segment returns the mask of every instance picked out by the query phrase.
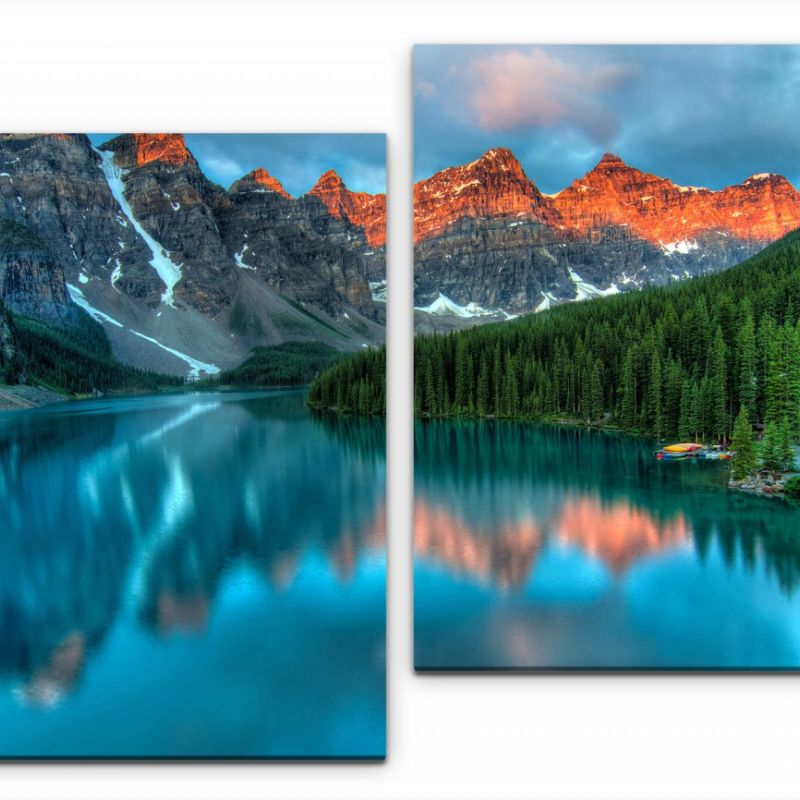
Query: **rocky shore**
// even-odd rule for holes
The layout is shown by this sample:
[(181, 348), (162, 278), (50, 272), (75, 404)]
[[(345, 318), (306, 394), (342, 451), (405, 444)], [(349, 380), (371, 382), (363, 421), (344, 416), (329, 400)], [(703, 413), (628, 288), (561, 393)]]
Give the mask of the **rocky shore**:
[(64, 395), (44, 388), (25, 385), (11, 386), (0, 385), (0, 411), (27, 409), (69, 399)]
[(748, 476), (741, 480), (730, 479), (728, 483), (728, 487), (754, 494), (758, 494), (768, 496), (784, 496), (785, 480), (788, 475), (774, 476), (769, 473), (759, 473), (757, 474)]

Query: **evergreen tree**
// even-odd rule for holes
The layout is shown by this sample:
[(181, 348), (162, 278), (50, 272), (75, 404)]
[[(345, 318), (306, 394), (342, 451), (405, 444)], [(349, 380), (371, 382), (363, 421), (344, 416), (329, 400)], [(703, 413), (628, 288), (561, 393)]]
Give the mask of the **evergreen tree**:
[(436, 416), (437, 400), (432, 361), (427, 359), (425, 367), (425, 396), (424, 409), (432, 416)]
[(688, 441), (694, 438), (696, 434), (697, 424), (695, 413), (695, 399), (692, 382), (687, 378), (683, 383), (680, 404), (680, 411), (678, 429), (678, 437), (684, 441)]
[(476, 406), (478, 417), (485, 417), (489, 412), (489, 372), (488, 365), (485, 356), (481, 358), (477, 390)]
[(619, 417), (620, 423), (623, 428), (631, 428), (635, 425), (637, 413), (636, 394), (636, 382), (634, 370), (634, 349), (631, 347), (625, 352), (620, 389), (619, 393), (620, 397), (620, 404)]
[(710, 411), (707, 432), (717, 438), (728, 439), (729, 424), (726, 352), (726, 347), (721, 326), (717, 324), (709, 360), (709, 395)]
[(661, 438), (664, 431), (664, 426), (662, 392), (662, 378), (661, 361), (657, 350), (654, 350), (651, 360), (651, 366), (648, 384), (647, 407), (647, 413), (644, 428), (654, 433), (657, 438)]
[(732, 477), (736, 480), (742, 480), (756, 471), (757, 465), (753, 434), (746, 408), (743, 403), (734, 424), (732, 440), (732, 447), (735, 453), (732, 463)]
[(789, 420), (784, 420), (778, 425), (777, 442), (777, 452), (780, 471), (786, 471), (791, 470), (794, 466), (795, 455), (790, 425)]
[(749, 311), (749, 304), (748, 302), (745, 317), (737, 334), (736, 339), (737, 389), (739, 402), (744, 405), (750, 417), (754, 419), (756, 411), (757, 381), (757, 368), (755, 330), (752, 315)]
[(781, 470), (782, 458), (780, 442), (780, 423), (776, 422), (771, 422), (767, 424), (762, 440), (761, 447), (761, 460), (763, 468), (772, 472), (776, 472)]
[(592, 368), (590, 380), (590, 418), (595, 421), (601, 419), (603, 412), (603, 391), (601, 377), (601, 363), (598, 358), (595, 362)]

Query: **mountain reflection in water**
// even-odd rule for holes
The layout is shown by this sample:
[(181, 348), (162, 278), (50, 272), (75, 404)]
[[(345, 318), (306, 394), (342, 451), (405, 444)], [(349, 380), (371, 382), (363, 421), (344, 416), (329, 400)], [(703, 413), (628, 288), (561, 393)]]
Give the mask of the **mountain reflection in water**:
[(415, 426), (415, 662), (418, 668), (603, 667), (794, 668), (800, 666), (800, 518), (796, 505), (731, 492), (726, 486), (728, 467), (718, 462), (657, 462), (650, 442), (623, 435), (565, 427), (503, 422), (421, 422)]
[[(310, 417), (298, 392), (233, 395), (183, 395), (88, 402), (0, 417), (0, 511), (5, 522), (0, 541), (0, 671), (20, 712), (0, 703), (0, 754), (61, 755), (42, 716), (32, 710), (49, 708), (55, 731), (62, 705), (65, 723), (83, 704), (110, 702), (108, 691), (138, 680), (136, 674), (108, 674), (106, 663), (138, 642), (136, 654), (156, 667), (163, 656), (165, 669), (192, 670), (192, 656), (200, 662), (224, 656), (219, 647), (250, 648), (264, 684), (220, 686), (239, 702), (257, 704), (268, 686), (272, 661), (298, 660), (297, 673), (325, 668), (324, 659), (342, 655), (309, 630), (309, 644), (287, 651), (317, 594), (327, 596), (331, 629), (342, 636), (339, 648), (353, 645), (343, 660), (353, 659), (367, 676), (361, 689), (353, 683), (337, 687), (341, 692), (360, 691), (373, 704), (348, 735), (346, 717), (323, 719), (305, 742), (300, 734), (265, 729), (244, 744), (234, 719), (215, 736), (205, 730), (200, 745), (131, 735), (121, 751), (102, 752), (102, 734), (95, 732), (66, 755), (380, 755), (383, 747), (384, 624), (381, 614), (385, 568), (385, 457), (382, 422)], [(245, 627), (234, 641), (233, 629), (244, 613), (261, 615), (259, 623), (286, 640), (262, 641)], [(211, 694), (222, 675), (196, 676)], [(288, 693), (284, 701), (302, 708), (305, 698)], [(321, 680), (333, 707), (336, 687)], [(25, 737), (9, 728), (20, 720)], [(322, 703), (311, 691), (307, 702)], [(81, 696), (73, 710), (68, 699)]]

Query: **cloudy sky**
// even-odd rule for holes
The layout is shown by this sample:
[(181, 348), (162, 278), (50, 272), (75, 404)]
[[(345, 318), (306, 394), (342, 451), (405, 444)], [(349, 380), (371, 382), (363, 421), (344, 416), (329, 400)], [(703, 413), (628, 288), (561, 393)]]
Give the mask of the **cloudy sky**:
[[(208, 178), (226, 188), (235, 180), (257, 167), (263, 167), (279, 180), (290, 194), (297, 196), (306, 193), (326, 170), (334, 168), (351, 190), (377, 193), (386, 191), (386, 140), (382, 134), (185, 134), (187, 145)], [(117, 134), (89, 134), (90, 138), (95, 145), (105, 142)]]
[(557, 192), (589, 170), (607, 150), (618, 154), (632, 166), (673, 179), (676, 183), (720, 188), (761, 172), (779, 172), (800, 188), (800, 46), (427, 46), (414, 48), (414, 97), (415, 181), (446, 167), (471, 161), (493, 146), (507, 146), (517, 155), (529, 177), (545, 192)]

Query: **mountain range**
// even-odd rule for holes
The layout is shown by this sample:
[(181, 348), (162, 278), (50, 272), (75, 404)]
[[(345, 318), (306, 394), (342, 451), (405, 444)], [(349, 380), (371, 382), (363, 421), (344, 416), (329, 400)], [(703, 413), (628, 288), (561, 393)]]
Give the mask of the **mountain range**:
[(181, 134), (154, 134), (122, 134), (97, 147), (83, 134), (2, 134), (0, 142), (0, 299), (11, 311), (56, 327), (69, 328), (81, 308), (103, 325), (116, 357), (125, 364), (172, 374), (212, 374), (241, 362), (254, 345), (270, 345), (290, 341), (321, 341), (346, 352), (384, 340), (386, 196), (351, 192), (336, 173), (328, 170), (307, 194), (293, 198), (264, 167), (251, 171), (226, 189), (208, 180)]
[(593, 169), (556, 194), (545, 194), (538, 189), (509, 149), (495, 147), (471, 163), (442, 170), (414, 186), (414, 279), (417, 330), (436, 329), (497, 320), (563, 303), (667, 283), (731, 267), (800, 225), (800, 194), (785, 177), (765, 172), (719, 190), (683, 185), (629, 166), (618, 156), (607, 152)]
[[(384, 340), (386, 265), (386, 195), (350, 191), (334, 170), (326, 171), (307, 194), (293, 198), (263, 166), (241, 177), (226, 189), (208, 180), (180, 134), (123, 134), (97, 147), (82, 134), (0, 134), (0, 299), (11, 311), (59, 327), (71, 327), (80, 307), (103, 325), (117, 359), (133, 366), (175, 374), (211, 374), (242, 362), (253, 346), (318, 340), (346, 352)], [(800, 225), (800, 193), (781, 175), (763, 173), (719, 190), (683, 185), (629, 166), (618, 156), (606, 153), (594, 168), (556, 194), (541, 193), (509, 149), (495, 147), (471, 163), (442, 170), (414, 186), (414, 282), (417, 330), (446, 329), (502, 319), (572, 301), (665, 284), (733, 266)]]

